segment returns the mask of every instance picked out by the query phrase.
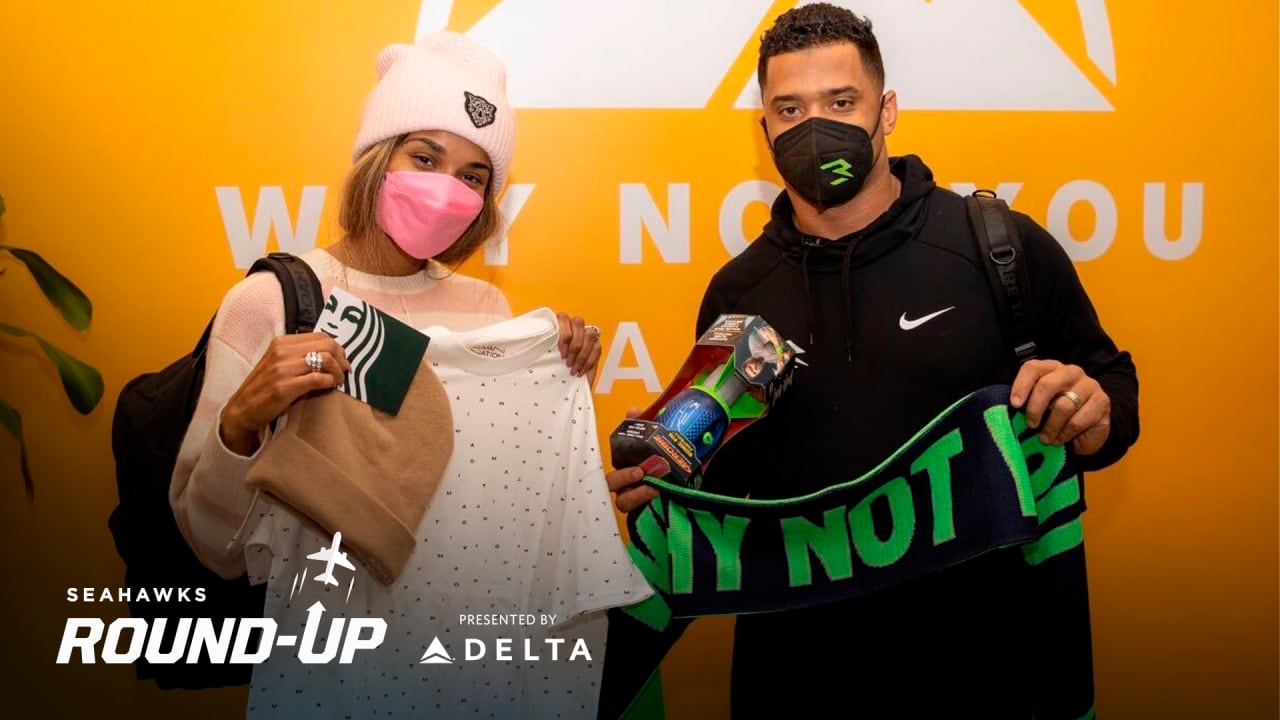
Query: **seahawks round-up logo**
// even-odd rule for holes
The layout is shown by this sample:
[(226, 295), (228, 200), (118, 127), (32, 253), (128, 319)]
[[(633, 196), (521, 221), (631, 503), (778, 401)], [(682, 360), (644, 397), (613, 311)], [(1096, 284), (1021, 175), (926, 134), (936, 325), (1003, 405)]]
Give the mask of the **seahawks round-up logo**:
[(464, 91), (465, 99), (465, 109), (475, 127), (482, 128), (492, 124), (496, 118), (496, 106), (480, 96)]

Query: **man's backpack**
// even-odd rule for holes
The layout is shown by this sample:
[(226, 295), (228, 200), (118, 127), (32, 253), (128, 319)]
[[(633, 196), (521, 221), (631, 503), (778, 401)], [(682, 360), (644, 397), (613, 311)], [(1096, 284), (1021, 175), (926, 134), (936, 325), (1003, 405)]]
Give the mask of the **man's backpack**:
[[(263, 615), (266, 584), (251, 586), (246, 576), (227, 581), (201, 564), (178, 529), (169, 501), (170, 480), (179, 450), (196, 405), (204, 380), (207, 348), (213, 323), (211, 318), (193, 351), (158, 372), (143, 374), (130, 381), (121, 391), (113, 418), (112, 439), (119, 503), (110, 514), (108, 525), (125, 566), (125, 587), (129, 589), (131, 616), (147, 620), (151, 628), (157, 618), (167, 618), (161, 651), (172, 649), (178, 618), (212, 618), (219, 633), (224, 618), (255, 618)], [(319, 281), (306, 262), (286, 253), (274, 253), (256, 261), (248, 272), (271, 271), (277, 276), (283, 291), (287, 333), (312, 332), (324, 303)], [(161, 689), (201, 689), (249, 684), (253, 666), (249, 664), (213, 664), (204, 652), (196, 663), (153, 664), (140, 657), (135, 665), (138, 680), (154, 680)], [(204, 588), (204, 602), (196, 602), (195, 589)], [(157, 599), (158, 592), (174, 593), (163, 601)], [(189, 589), (187, 598), (179, 598), (179, 589)], [(144, 602), (138, 595), (144, 588), (148, 596)]]
[(968, 214), (988, 279), (992, 289), (1003, 332), (1015, 362), (1019, 365), (1038, 356), (1038, 350), (1035, 340), (1037, 318), (1023, 248), (1014, 219), (1007, 204), (990, 190), (978, 190), (965, 198)]

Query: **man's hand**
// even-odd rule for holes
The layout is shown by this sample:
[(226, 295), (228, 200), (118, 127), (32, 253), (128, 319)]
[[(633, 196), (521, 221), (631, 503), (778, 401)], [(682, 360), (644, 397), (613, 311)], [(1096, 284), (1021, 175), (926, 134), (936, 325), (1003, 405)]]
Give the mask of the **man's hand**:
[[(605, 475), (610, 492), (615, 493), (615, 505), (620, 512), (627, 514), (657, 497), (657, 490), (641, 481), (647, 475), (660, 477), (669, 473), (669, 467), (665, 461), (653, 455), (638, 467), (619, 468)], [(633, 408), (627, 411), (626, 418), (635, 418), (643, 411)]]
[(1041, 429), (1040, 439), (1047, 444), (1062, 445), (1071, 442), (1079, 455), (1091, 455), (1100, 450), (1110, 434), (1110, 399), (1097, 381), (1086, 375), (1080, 367), (1051, 360), (1032, 360), (1023, 364), (1012, 386), (1010, 404), (1015, 408), (1024, 409), (1029, 427)]

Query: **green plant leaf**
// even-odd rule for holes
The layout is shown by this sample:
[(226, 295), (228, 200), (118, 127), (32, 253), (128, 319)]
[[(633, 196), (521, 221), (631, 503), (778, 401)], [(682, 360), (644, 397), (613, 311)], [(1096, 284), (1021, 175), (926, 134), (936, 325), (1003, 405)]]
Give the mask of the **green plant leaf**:
[(0, 245), (0, 250), (6, 250), (25, 264), (46, 297), (72, 326), (82, 332), (90, 326), (92, 315), (92, 305), (88, 297), (71, 281), (56, 270), (38, 254), (29, 250)]
[(44, 353), (57, 367), (66, 396), (76, 410), (84, 415), (90, 414), (103, 396), (104, 384), (101, 375), (96, 369), (27, 331), (4, 323), (0, 323), (0, 331), (18, 337), (30, 337), (36, 340)]
[(28, 499), (32, 498), (34, 494), (33, 480), (29, 468), (27, 451), (24, 438), (21, 417), (17, 410), (0, 398), (0, 424), (18, 441), (20, 452), (20, 466)]

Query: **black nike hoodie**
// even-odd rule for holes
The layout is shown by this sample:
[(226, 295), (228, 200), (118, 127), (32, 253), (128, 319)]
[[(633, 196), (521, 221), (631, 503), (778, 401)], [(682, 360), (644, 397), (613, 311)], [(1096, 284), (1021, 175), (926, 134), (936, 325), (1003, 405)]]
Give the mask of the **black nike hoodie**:
[[(832, 241), (807, 236), (795, 227), (788, 193), (779, 194), (762, 236), (715, 274), (704, 296), (696, 326), (698, 337), (723, 313), (758, 314), (804, 350), (792, 384), (769, 414), (728, 441), (710, 461), (703, 483), (708, 491), (766, 499), (800, 496), (866, 474), (954, 401), (984, 386), (1012, 383), (1017, 371), (1001, 331), (996, 304), (971, 231), (963, 198), (935, 184), (931, 171), (917, 156), (892, 158), (889, 169), (902, 183), (900, 198), (866, 229)], [(802, 717), (837, 709), (852, 717), (1030, 717), (1029, 670), (1013, 648), (1025, 645), (1030, 609), (1017, 606), (1006, 562), (1023, 562), (1009, 553), (994, 553), (948, 570), (867, 596), (808, 609), (740, 616), (736, 619), (732, 683), (732, 717)], [(1112, 403), (1111, 434), (1101, 452), (1077, 459), (1080, 470), (1096, 470), (1116, 462), (1138, 438), (1138, 385), (1133, 361), (1106, 334), (1068, 256), (1052, 236), (1027, 216), (1015, 212), (1039, 320), (1036, 338), (1042, 357), (1080, 366), (1103, 386)], [(677, 621), (658, 643), (626, 617), (613, 613), (600, 717), (612, 717), (614, 697), (628, 697), (688, 624)]]
[[(1012, 383), (1017, 371), (1001, 332), (997, 309), (960, 196), (937, 186), (928, 167), (915, 155), (893, 159), (890, 169), (903, 183), (900, 196), (885, 213), (865, 229), (833, 241), (809, 237), (795, 228), (788, 194), (780, 193), (762, 236), (715, 274), (703, 298), (696, 329), (699, 336), (723, 313), (758, 314), (805, 351), (791, 387), (771, 413), (736, 436), (711, 460), (705, 482), (711, 490), (764, 498), (794, 497), (857, 477), (886, 458), (932, 418), (964, 395), (987, 385)], [(1132, 359), (1106, 335), (1067, 254), (1053, 238), (1026, 215), (1015, 212), (1040, 320), (1037, 338), (1042, 357), (1080, 366), (1103, 386), (1112, 401), (1112, 431), (1101, 452), (1077, 459), (1082, 470), (1094, 470), (1116, 462), (1138, 438), (1137, 381)], [(764, 467), (753, 448), (771, 448)]]
[[(730, 440), (711, 461), (704, 482), (708, 491), (762, 498), (790, 498), (850, 480), (874, 468), (953, 402), (983, 386), (1012, 383), (1018, 369), (1002, 336), (996, 305), (967, 216), (963, 197), (935, 185), (931, 171), (917, 156), (892, 159), (891, 171), (902, 183), (900, 197), (866, 229), (832, 241), (809, 237), (795, 228), (788, 194), (780, 194), (762, 236), (714, 275), (704, 296), (696, 327), (700, 336), (721, 313), (757, 314), (805, 350), (793, 383), (769, 415)], [(870, 596), (805, 610), (739, 616), (736, 621), (732, 685), (733, 717), (775, 717), (802, 708), (845, 708), (854, 716), (883, 717), (1029, 717), (1027, 668), (1015, 652), (1031, 609), (1011, 607), (1007, 553), (994, 555)], [(1112, 401), (1111, 434), (1101, 452), (1077, 459), (1081, 470), (1096, 470), (1118, 461), (1138, 437), (1138, 385), (1133, 361), (1106, 334), (1067, 254), (1051, 235), (1024, 214), (1015, 213), (1039, 319), (1036, 339), (1042, 357), (1080, 366), (1100, 383)]]

